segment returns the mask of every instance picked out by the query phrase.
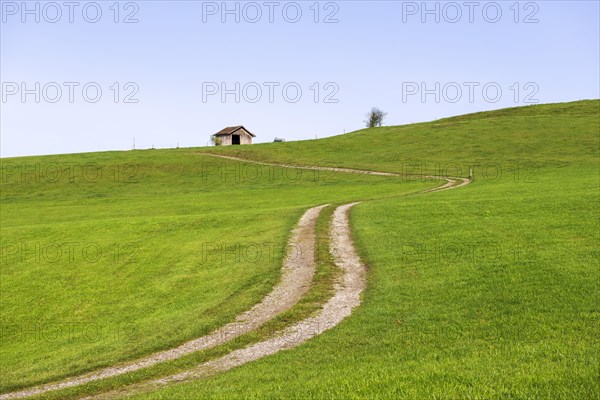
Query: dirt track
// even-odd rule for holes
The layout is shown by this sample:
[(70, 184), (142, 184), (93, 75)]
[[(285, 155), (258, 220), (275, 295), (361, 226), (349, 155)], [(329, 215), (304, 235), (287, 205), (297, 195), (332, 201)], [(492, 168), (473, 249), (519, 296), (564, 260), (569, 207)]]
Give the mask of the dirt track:
[[(360, 296), (365, 287), (366, 269), (359, 257), (351, 239), (348, 212), (357, 202), (336, 207), (331, 226), (331, 238), (330, 251), (343, 275), (334, 286), (335, 293), (316, 316), (308, 318), (285, 329), (277, 336), (232, 352), (220, 358), (209, 361), (182, 373), (130, 386), (121, 390), (106, 393), (89, 398), (112, 398), (132, 391), (147, 390), (170, 383), (203, 378), (299, 345), (333, 327), (350, 315), (352, 310), (360, 304)], [(233, 322), (208, 335), (188, 342), (176, 348), (156, 353), (140, 360), (123, 364), (55, 383), (0, 395), (0, 400), (22, 398), (70, 387), (134, 371), (216, 346), (257, 328), (270, 319), (293, 306), (310, 288), (315, 269), (315, 226), (318, 215), (324, 206), (317, 206), (306, 211), (292, 234), (290, 245), (300, 251), (289, 252), (284, 263), (281, 280), (272, 292), (250, 310), (242, 314)], [(393, 173), (330, 167), (308, 167), (257, 162), (226, 156), (208, 155), (240, 161), (280, 167), (328, 170), (339, 172), (391, 176), (401, 176)], [(429, 176), (426, 178), (445, 180), (443, 185), (420, 192), (424, 194), (457, 188), (469, 184), (471, 179), (463, 178)]]
[(94, 399), (110, 399), (133, 392), (149, 390), (172, 383), (204, 378), (230, 369), (275, 353), (279, 351), (295, 347), (337, 325), (351, 314), (352, 310), (360, 304), (360, 296), (366, 285), (366, 267), (361, 261), (352, 242), (348, 214), (351, 207), (359, 203), (351, 203), (337, 207), (334, 212), (330, 230), (332, 240), (330, 244), (330, 251), (334, 258), (336, 265), (343, 271), (343, 275), (334, 285), (334, 295), (322, 308), (316, 316), (308, 318), (285, 329), (277, 336), (232, 352), (220, 358), (206, 362), (188, 371), (148, 382), (134, 385), (124, 390), (114, 391), (91, 397), (86, 397), (85, 400)]

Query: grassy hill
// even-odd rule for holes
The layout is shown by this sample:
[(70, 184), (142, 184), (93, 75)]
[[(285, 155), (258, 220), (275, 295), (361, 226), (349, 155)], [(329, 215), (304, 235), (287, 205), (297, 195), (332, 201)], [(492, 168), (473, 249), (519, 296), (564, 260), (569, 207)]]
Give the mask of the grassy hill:
[[(343, 324), (303, 345), (203, 381), (182, 384), (138, 395), (134, 398), (322, 398), (326, 397), (439, 398), (595, 398), (600, 392), (597, 380), (598, 352), (599, 283), (598, 218), (600, 100), (533, 106), (466, 115), (422, 124), (371, 129), (319, 140), (236, 147), (103, 153), (9, 159), (2, 159), (2, 248), (1, 291), (3, 342), (0, 352), (3, 391), (57, 379), (175, 345), (217, 327), (258, 301), (276, 282), (289, 231), (305, 208), (318, 204), (365, 200), (352, 213), (353, 233), (362, 256), (370, 269), (363, 305)], [(474, 184), (455, 190), (419, 196), (401, 196), (436, 184), (426, 180), (303, 171), (299, 178), (294, 170), (240, 163), (207, 157), (202, 152), (214, 152), (256, 160), (301, 165), (323, 165), (419, 174), (474, 175)], [(275, 248), (274, 257), (235, 259), (235, 248), (255, 243)], [(81, 325), (97, 333), (66, 334), (42, 329), (43, 338), (31, 326), (36, 323)], [(101, 390), (93, 385), (47, 397), (61, 398)], [(52, 257), (58, 243), (64, 256)], [(91, 256), (100, 247), (101, 258)], [(113, 334), (122, 325), (125, 333)], [(201, 251), (211, 245), (209, 256)]]

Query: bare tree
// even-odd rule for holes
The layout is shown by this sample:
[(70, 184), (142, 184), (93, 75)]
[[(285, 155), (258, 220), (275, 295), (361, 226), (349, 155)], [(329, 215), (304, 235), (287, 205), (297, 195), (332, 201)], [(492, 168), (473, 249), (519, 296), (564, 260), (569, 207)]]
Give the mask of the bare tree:
[(388, 114), (375, 107), (374, 106), (370, 112), (366, 114), (367, 119), (365, 120), (364, 121), (366, 125), (367, 128), (379, 127), (382, 126), (384, 120), (387, 115)]

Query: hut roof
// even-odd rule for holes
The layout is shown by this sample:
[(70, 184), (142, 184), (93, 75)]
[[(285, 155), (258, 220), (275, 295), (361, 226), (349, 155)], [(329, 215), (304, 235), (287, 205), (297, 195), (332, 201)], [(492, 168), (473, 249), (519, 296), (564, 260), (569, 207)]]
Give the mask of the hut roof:
[(227, 127), (218, 132), (213, 135), (216, 136), (223, 136), (230, 135), (236, 132), (241, 129), (243, 129), (253, 137), (257, 137), (255, 135), (248, 130), (242, 126), (234, 126), (232, 127)]

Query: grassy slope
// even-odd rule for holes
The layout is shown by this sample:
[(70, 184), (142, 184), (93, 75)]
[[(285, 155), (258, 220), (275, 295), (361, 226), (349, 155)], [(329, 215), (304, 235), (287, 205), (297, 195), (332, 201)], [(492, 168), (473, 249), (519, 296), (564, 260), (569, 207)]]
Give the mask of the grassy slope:
[[(215, 150), (257, 159), (305, 164), (321, 164), (399, 171), (405, 163), (456, 164), (463, 169), (478, 162), (485, 167), (475, 168), (475, 184), (458, 190), (420, 196), (373, 201), (359, 205), (352, 214), (353, 228), (359, 249), (370, 267), (369, 282), (363, 304), (352, 317), (333, 330), (296, 349), (277, 354), (207, 380), (168, 387), (136, 398), (305, 398), (309, 397), (470, 398), (595, 398), (599, 397), (598, 368), (599, 267), (597, 206), (600, 117), (598, 100), (565, 104), (537, 106), (457, 117), (428, 124), (375, 129), (324, 140)], [(490, 164), (503, 172), (499, 177), (489, 171)], [(396, 145), (388, 144), (391, 135)]]
[[(403, 172), (418, 171), (421, 166), (426, 173), (440, 171), (468, 177), (469, 166), (473, 166), (475, 177), (492, 174), (494, 166), (502, 167), (506, 176), (512, 173), (508, 170), (517, 163), (526, 164), (534, 163), (537, 167), (571, 165), (583, 162), (589, 163), (598, 150), (597, 136), (589, 133), (597, 126), (598, 101), (581, 101), (581, 102), (552, 105), (530, 106), (468, 115), (444, 119), (428, 123), (363, 130), (325, 139), (273, 144), (264, 144), (232, 148), (210, 148), (202, 150), (260, 160), (307, 165), (338, 166), (365, 169), (375, 169), (393, 172)], [(583, 126), (587, 131), (581, 132)]]
[[(9, 159), (2, 159), (1, 233), (2, 266), (0, 270), (1, 340), (0, 361), (3, 391), (60, 378), (147, 354), (201, 335), (227, 322), (263, 297), (277, 280), (290, 229), (305, 209), (316, 204), (402, 194), (434, 184), (402, 183), (390, 178), (379, 177), (375, 186), (371, 177), (342, 174), (316, 174), (306, 171), (301, 175), (279, 168), (260, 168), (242, 163), (216, 160), (182, 148), (178, 150), (101, 153)], [(229, 251), (205, 251), (218, 245)]]

